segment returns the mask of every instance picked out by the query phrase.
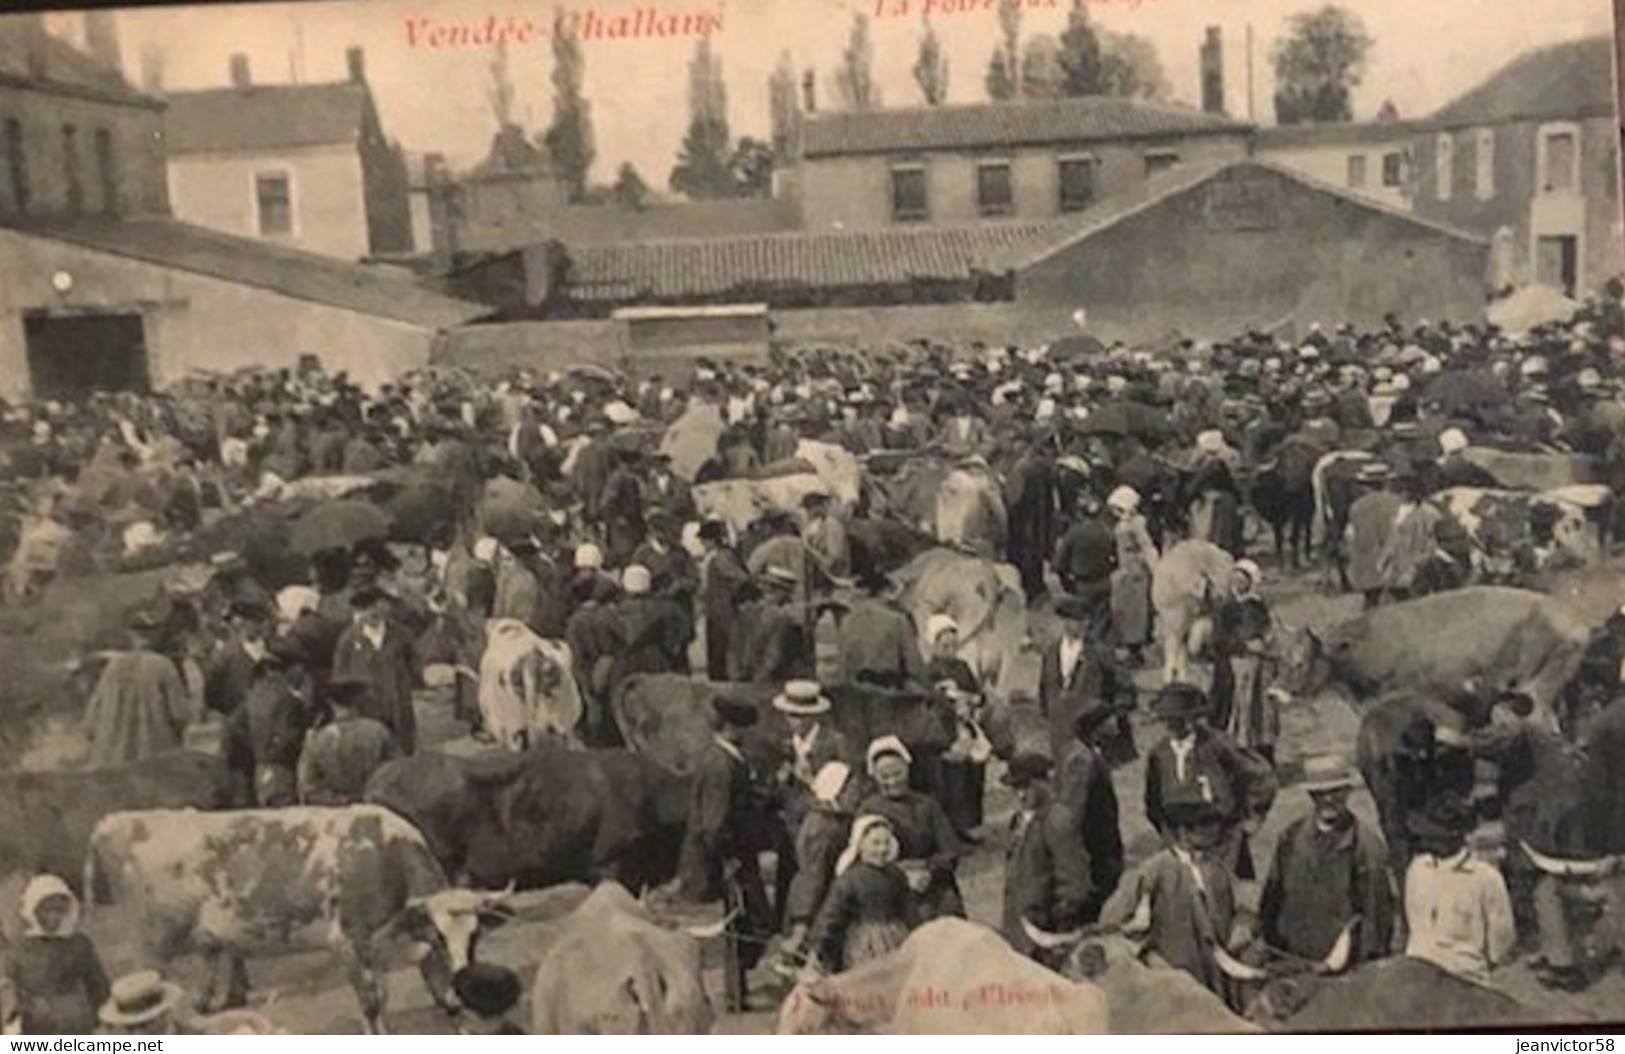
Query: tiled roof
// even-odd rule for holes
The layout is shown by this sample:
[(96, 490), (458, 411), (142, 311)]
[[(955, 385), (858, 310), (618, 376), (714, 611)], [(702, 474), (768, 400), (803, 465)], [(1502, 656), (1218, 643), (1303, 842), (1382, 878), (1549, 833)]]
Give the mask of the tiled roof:
[(161, 218), (114, 221), (101, 219), (29, 221), (15, 225), (24, 233), (79, 245), (94, 250), (267, 290), (294, 298), (432, 329), (451, 327), (488, 313), (488, 308), (428, 290), (410, 278), (310, 253)]
[(0, 80), (14, 84), (24, 84), (47, 91), (55, 89), (89, 97), (161, 109), (161, 102), (134, 89), (119, 72), (104, 66), (93, 58), (46, 31), (36, 16), (0, 16)]
[(802, 153), (806, 157), (999, 147), (1247, 132), (1247, 123), (1189, 108), (1116, 97), (1090, 97), (1040, 101), (840, 112), (811, 115), (804, 119)]
[(1285, 149), (1324, 146), (1361, 146), (1408, 142), (1417, 132), (1425, 129), (1428, 125), (1417, 121), (1377, 121), (1375, 122), (1312, 124), (1274, 127), (1259, 129), (1254, 141), (1259, 150)]
[(897, 227), (863, 231), (804, 232), (737, 237), (630, 242), (610, 245), (570, 245), (570, 292), (583, 300), (627, 302), (758, 294), (771, 289), (844, 289), (905, 284), (911, 280), (962, 282), (979, 273), (996, 274), (1022, 270), (1226, 173), (1249, 169), (1261, 170), (1339, 198), (1356, 207), (1380, 212), (1448, 237), (1483, 243), (1479, 237), (1357, 196), (1274, 164), (1255, 160), (1179, 166), (1149, 182), (1142, 193), (1114, 196), (1076, 215), (1040, 221), (1009, 221), (957, 227)]
[(1556, 44), (1526, 53), (1435, 113), (1431, 122), (1444, 127), (1476, 125), (1519, 119), (1554, 119), (1613, 115), (1618, 104), (1614, 91), (1614, 43), (1610, 37), (1593, 37)]
[(360, 138), (368, 90), (362, 85), (343, 82), (330, 84), (257, 86), (170, 93), (165, 121), (165, 147), (170, 155), (288, 148), (358, 142)]
[(929, 227), (641, 241), (602, 245), (570, 245), (570, 287), (578, 295), (591, 300), (664, 299), (713, 296), (744, 288), (845, 288), (902, 284), (914, 279), (945, 281), (966, 280), (977, 272), (999, 272), (1012, 253), (1035, 249), (1076, 228), (1076, 217), (1066, 221), (1006, 222), (960, 227)]

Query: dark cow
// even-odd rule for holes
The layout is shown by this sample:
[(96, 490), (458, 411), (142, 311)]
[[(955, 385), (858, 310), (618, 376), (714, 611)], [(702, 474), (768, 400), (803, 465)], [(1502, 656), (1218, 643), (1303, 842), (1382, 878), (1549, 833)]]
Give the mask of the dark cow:
[(1299, 437), (1291, 437), (1278, 449), (1273, 460), (1259, 469), (1252, 482), (1248, 494), (1251, 505), (1273, 532), (1277, 557), (1293, 567), (1306, 566), (1311, 558), (1315, 508), (1314, 469), (1319, 459), (1325, 452), (1320, 446)]
[(854, 518), (847, 526), (852, 575), (860, 581), (872, 574), (888, 574), (898, 571), (920, 554), (935, 546), (935, 542), (929, 535), (901, 521), (883, 518)]
[(188, 751), (177, 751), (120, 766), (95, 770), (0, 773), (0, 880), (18, 874), (48, 872), (76, 884), (82, 872), (86, 847), (98, 822), (111, 813), (131, 809), (220, 808), (227, 804), (225, 773), (219, 759)]
[(450, 979), (472, 960), (481, 927), (506, 919), (503, 896), (451, 888), (418, 832), (400, 817), (375, 806), (304, 807), (209, 813), (181, 810), (114, 813), (101, 821), (92, 835), (85, 868), (85, 887), (95, 892), (95, 903), (124, 905), (136, 912), (146, 953), (160, 961), (197, 951), (210, 961), (209, 979), (200, 998), (200, 1010), (210, 1010), (222, 967), (230, 967), (226, 1007), (244, 1005), (248, 994), (248, 956), (327, 949), (344, 964), (370, 1032), (383, 1032), (382, 942), (390, 938), (409, 940), (420, 948), (419, 966), (432, 997), (447, 1011), (457, 1007)]
[(1554, 1019), (1542, 1010), (1519, 1002), (1505, 993), (1462, 979), (1425, 960), (1402, 956), (1361, 964), (1343, 976), (1303, 972), (1269, 980), (1249, 1002), (1245, 1016), (1275, 1032), (1354, 1032), (1439, 1031), (1526, 1026)]
[(621, 750), (579, 751), (550, 745), (532, 751), (469, 758), (428, 752), (386, 764), (370, 780), (365, 798), (406, 818), (424, 834), (431, 851), (449, 876), (462, 877), (475, 888), (496, 888), (513, 884), (528, 890), (564, 882), (612, 879), (636, 891), (674, 876), (687, 807), (686, 785), (644, 759)]
[[(768, 685), (702, 682), (675, 674), (635, 676), (626, 682), (614, 702), (616, 720), (629, 746), (673, 774), (688, 775), (714, 736), (708, 724), (712, 700), (720, 695), (755, 706), (761, 718), (746, 738), (744, 752), (766, 771), (775, 769), (790, 738), (787, 722), (769, 703), (779, 689)], [(929, 783), (930, 762), (954, 742), (954, 719), (949, 707), (929, 694), (852, 684), (826, 686), (825, 693), (831, 699), (833, 721), (854, 751), (862, 751), (868, 742), (883, 735), (897, 735), (914, 755), (918, 772)]]

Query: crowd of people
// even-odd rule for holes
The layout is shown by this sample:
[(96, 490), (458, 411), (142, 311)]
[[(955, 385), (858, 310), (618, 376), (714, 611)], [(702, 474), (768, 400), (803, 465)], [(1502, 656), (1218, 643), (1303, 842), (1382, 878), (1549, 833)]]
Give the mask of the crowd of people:
[[(413, 701), (426, 687), (446, 691), (472, 734), (485, 737), (475, 669), (497, 619), (565, 645), (584, 707), (577, 746), (619, 743), (611, 701), (629, 676), (668, 673), (772, 686), (791, 733), (765, 772), (743, 749), (759, 711), (719, 695), (712, 716), (716, 735), (696, 773), (675, 897), (742, 900), (747, 967), (774, 945), (785, 970), (840, 971), (889, 951), (924, 920), (967, 912), (955, 869), (982, 840), (988, 683), (961, 655), (963, 629), (945, 614), (917, 626), (883, 566), (856, 558), (849, 530), (886, 504), (869, 479), (855, 507), (819, 492), (741, 532), (701, 513), (694, 488), (793, 467), (802, 441), (836, 444), (877, 467), (898, 451), (971, 466), (995, 481), (1005, 520), (986, 556), (1014, 565), (1030, 605), (1055, 617), (1032, 704), (1076, 713), (1063, 750), (1016, 752), (1001, 777), (1019, 801), (1007, 853), (1003, 929), (1013, 945), (1047, 961), (1055, 935), (1100, 922), (1111, 900), (1162, 960), (1221, 990), (1221, 953), (1250, 947), (1317, 962), (1343, 944), (1353, 963), (1403, 951), (1481, 981), (1537, 933), (1546, 983), (1583, 988), (1598, 966), (1575, 951), (1569, 885), (1469, 844), (1487, 803), (1446, 793), (1413, 803), (1406, 846), (1392, 845), (1348, 808), (1361, 778), (1337, 757), (1304, 764), (1312, 811), (1289, 824), (1260, 868), (1247, 836), (1276, 798), (1278, 646), (1253, 515), (1268, 521), (1260, 478), (1300, 504), (1321, 459), (1339, 449), (1365, 450), (1353, 501), (1321, 545), (1351, 588), (1378, 604), (1470, 582), (1473, 565), (1430, 496), (1446, 487), (1494, 485), (1465, 454), (1474, 445), (1591, 455), (1614, 490), (1625, 478), (1624, 340), (1617, 287), (1568, 318), (1513, 335), (1488, 326), (1419, 323), (1312, 331), (1291, 343), (1259, 332), (1212, 346), (1185, 340), (1165, 347), (800, 349), (760, 364), (703, 361), (681, 382), (588, 370), (491, 378), (427, 369), (370, 393), (319, 366), (190, 379), (166, 394), (108, 393), (4, 408), (6, 600), (33, 604), (53, 581), (184, 562), (207, 567), (131, 613), (89, 697), (84, 726), (93, 765), (123, 764), (186, 745), (200, 725), (216, 729), (236, 807), (350, 804), (387, 760), (428, 748)], [(1576, 818), (1620, 799), (1605, 764), (1620, 751), (1621, 710), (1607, 707), (1586, 729), (1546, 730), (1530, 720), (1528, 698), (1500, 694), (1487, 729), (1417, 744), (1417, 757), (1454, 752), (1501, 761), (1495, 803), (1510, 838), (1559, 854), (1625, 852), (1617, 825), (1571, 837)], [(1150, 708), (1166, 733), (1145, 752), (1144, 809), (1164, 848), (1135, 869), (1125, 858), (1113, 769), (1141, 755), (1129, 717), (1155, 628), (1149, 586), (1159, 553), (1179, 537), (1207, 538), (1237, 558), (1212, 619), (1204, 684), (1162, 684)], [(40, 876), (23, 900), (29, 943), (6, 958), (28, 1030), (80, 1031), (170, 991), (150, 977), (110, 985), (76, 924), (77, 900), (61, 880)], [(410, 533), (278, 546), (253, 531), (256, 519), (316, 479), (386, 476), (421, 490)], [(819, 675), (834, 681), (931, 693), (954, 718), (959, 738), (941, 758), (916, 758), (898, 737), (847, 743)], [(696, 406), (712, 406), (727, 425), (690, 470), (654, 441)], [(1583, 687), (1606, 702), (1619, 692), (1625, 608), (1592, 647)], [(480, 975), (464, 1004), (496, 1007), (480, 1027), (500, 1025), (508, 979)], [(1263, 883), (1257, 933), (1239, 932), (1235, 884)], [(840, 601), (833, 660), (819, 661), (819, 614)], [(792, 878), (770, 898), (759, 869), (764, 851)], [(1305, 557), (1310, 538), (1277, 552), (1284, 571)]]

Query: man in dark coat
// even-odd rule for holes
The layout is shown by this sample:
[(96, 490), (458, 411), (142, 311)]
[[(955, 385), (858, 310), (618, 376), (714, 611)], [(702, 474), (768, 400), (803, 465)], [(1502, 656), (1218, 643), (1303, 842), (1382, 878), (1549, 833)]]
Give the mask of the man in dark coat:
[(1203, 805), (1215, 811), (1222, 821), (1221, 857), (1234, 876), (1244, 880), (1254, 878), (1254, 868), (1241, 822), (1272, 804), (1276, 785), (1273, 769), (1261, 758), (1239, 748), (1225, 736), (1200, 722), (1210, 708), (1205, 693), (1195, 686), (1176, 682), (1162, 689), (1153, 711), (1164, 722), (1169, 734), (1152, 748), (1146, 764), (1145, 811), (1150, 824), (1167, 837), (1170, 810), (1177, 806)]
[[(691, 784), (687, 826), (679, 860), (678, 887), (681, 898), (701, 904), (726, 896), (729, 878), (737, 885), (745, 916), (744, 933), (764, 939), (772, 932), (771, 913), (761, 875), (757, 851), (760, 824), (753, 773), (740, 747), (747, 729), (755, 725), (759, 714), (750, 704), (719, 697), (713, 700), (713, 741), (697, 761)], [(751, 968), (765, 949), (765, 941), (748, 940), (739, 947), (745, 970)]]
[(769, 566), (757, 580), (762, 592), (761, 598), (746, 604), (738, 611), (740, 632), (734, 643), (735, 649), (730, 658), (730, 680), (777, 685), (790, 680), (814, 678), (815, 656), (811, 639), (796, 610), (794, 595), (798, 583), (795, 574), (777, 566)]
[(564, 637), (571, 651), (576, 681), (582, 693), (585, 710), (584, 733), (590, 746), (613, 742), (610, 692), (615, 660), (625, 645), (624, 622), (618, 611), (619, 586), (612, 580), (592, 572), (577, 575), (571, 588), (578, 605), (567, 624)]
[(587, 421), (588, 441), (578, 450), (572, 469), (572, 482), (583, 503), (582, 514), (587, 523), (601, 522), (600, 502), (608, 480), (615, 467), (615, 455), (607, 430), (607, 421), (596, 416)]
[(1116, 888), (1124, 870), (1124, 850), (1121, 834), (1119, 808), (1109, 761), (1095, 740), (1109, 727), (1116, 713), (1098, 700), (1075, 715), (1073, 740), (1059, 752), (1055, 769), (1055, 789), (1058, 802), (1065, 807), (1068, 817), (1075, 823), (1089, 881), (1089, 892), (1079, 912), (1082, 924), (1096, 922), (1105, 903)]
[(633, 563), (625, 569), (622, 583), (625, 596), (617, 606), (617, 616), (621, 622), (621, 649), (615, 656), (609, 689), (611, 699), (624, 679), (635, 674), (687, 673), (688, 618), (672, 599), (652, 594), (652, 576), (647, 568)]
[(1262, 935), (1269, 946), (1308, 961), (1324, 961), (1346, 928), (1354, 922), (1348, 966), (1384, 957), (1390, 953), (1396, 902), (1388, 867), (1387, 852), (1380, 836), (1348, 809), (1348, 798), (1359, 778), (1340, 758), (1323, 757), (1306, 759), (1304, 787), (1313, 803), (1311, 813), (1289, 824), (1280, 837), (1261, 896), (1260, 917)]
[(1097, 702), (1120, 713), (1115, 723), (1117, 736), (1103, 742), (1108, 758), (1114, 762), (1126, 761), (1137, 755), (1127, 714), (1133, 707), (1133, 684), (1126, 671), (1119, 666), (1100, 632), (1093, 632), (1094, 614), (1088, 601), (1080, 597), (1063, 597), (1055, 604), (1055, 612), (1061, 620), (1061, 635), (1045, 649), (1040, 661), (1039, 705), (1049, 720), (1052, 748), (1058, 755), (1073, 739), (1074, 719), (1079, 711)]
[(1109, 617), (1110, 591), (1110, 575), (1116, 568), (1116, 543), (1112, 527), (1102, 517), (1099, 502), (1090, 496), (1084, 496), (1080, 513), (1058, 543), (1053, 563), (1063, 587), (1068, 593), (1083, 599), (1094, 609)]
[(839, 652), (842, 680), (849, 683), (861, 683), (896, 689), (910, 683), (923, 684), (925, 680), (925, 663), (919, 648), (919, 634), (912, 617), (889, 593), (893, 584), (889, 577), (873, 568), (867, 568), (860, 583), (869, 595), (857, 601), (841, 621), (839, 631)]
[(1007, 553), (1008, 561), (1019, 570), (1023, 589), (1029, 602), (1047, 593), (1044, 577), (1044, 564), (1055, 544), (1056, 486), (1055, 466), (1045, 446), (1035, 441), (1011, 471), (1004, 491), (1009, 527)]
[(1617, 696), (1592, 723), (1587, 736), (1582, 786), (1587, 847), (1592, 855), (1625, 855), (1625, 781), (1618, 777), (1625, 769), (1625, 694)]
[(413, 696), (420, 679), (412, 641), (402, 627), (388, 618), (386, 608), (388, 597), (376, 587), (365, 586), (355, 590), (350, 599), (355, 621), (339, 636), (334, 659), (334, 680), (358, 679), (367, 682), (369, 687), (364, 699), (362, 714), (373, 718), (387, 727), (403, 753), (410, 755), (416, 751), (417, 735)]
[(611, 566), (624, 567), (642, 542), (646, 531), (642, 482), (636, 470), (642, 455), (628, 436), (617, 436), (615, 448), (615, 468), (605, 482), (598, 507), (598, 520), (603, 526), (606, 542), (606, 554)]
[(743, 562), (729, 545), (726, 524), (718, 520), (708, 520), (700, 525), (699, 538), (706, 551), (700, 562), (700, 609), (704, 624), (707, 678), (715, 682), (729, 679), (729, 660), (741, 588), (751, 580)]
[(226, 719), (223, 752), (230, 783), (230, 797), (240, 808), (253, 805), (253, 755), (246, 740), (246, 725), (233, 719), (247, 699), (255, 681), (257, 667), (267, 656), (269, 612), (250, 601), (237, 600), (231, 604), (226, 623), (230, 637), (219, 646), (204, 672), (204, 702), (208, 708)]
[(1048, 932), (1065, 932), (1086, 924), (1085, 909), (1093, 898), (1087, 861), (1074, 817), (1053, 792), (1050, 780), (1052, 764), (1048, 756), (1024, 753), (1012, 759), (1003, 781), (1018, 793), (1019, 808), (1011, 823), (1014, 834), (1006, 862), (1002, 931), (1007, 941), (1018, 951), (1043, 962), (1038, 949), (1025, 931), (1024, 922)]

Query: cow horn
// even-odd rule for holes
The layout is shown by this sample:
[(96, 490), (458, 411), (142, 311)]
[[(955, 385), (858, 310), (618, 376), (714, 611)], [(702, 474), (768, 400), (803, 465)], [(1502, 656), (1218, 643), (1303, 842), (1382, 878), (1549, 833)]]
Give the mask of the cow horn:
[(1265, 970), (1245, 964), (1230, 956), (1222, 947), (1214, 946), (1213, 953), (1215, 963), (1226, 976), (1239, 981), (1260, 981), (1267, 980), (1270, 974)]
[(1353, 946), (1352, 942), (1354, 930), (1361, 918), (1356, 914), (1342, 929), (1328, 954), (1320, 965), (1323, 972), (1330, 974), (1340, 974), (1348, 967), (1352, 954)]
[(732, 921), (736, 918), (739, 913), (738, 909), (734, 909), (717, 922), (701, 925), (681, 927), (682, 931), (694, 939), (702, 941), (715, 939), (723, 935)]
[(1520, 845), (1533, 864), (1544, 873), (1567, 878), (1598, 878), (1608, 875), (1616, 868), (1618, 861), (1614, 856), (1591, 860), (1579, 860), (1549, 856), (1536, 850), (1526, 841), (1520, 841)]
[(1023, 916), (1021, 923), (1023, 932), (1037, 947), (1047, 950), (1070, 946), (1082, 939), (1082, 933), (1079, 929), (1060, 933), (1054, 933), (1040, 929), (1028, 919)]

